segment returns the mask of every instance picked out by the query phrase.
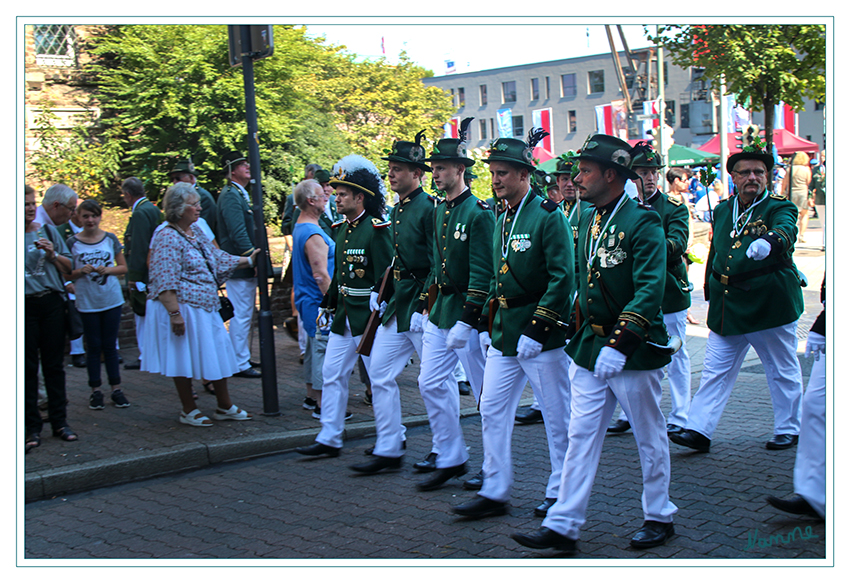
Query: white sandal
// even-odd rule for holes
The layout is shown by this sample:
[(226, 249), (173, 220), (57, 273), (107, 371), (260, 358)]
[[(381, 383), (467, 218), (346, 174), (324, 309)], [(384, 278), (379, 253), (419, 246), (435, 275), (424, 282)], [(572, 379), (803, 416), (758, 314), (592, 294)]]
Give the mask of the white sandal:
[(201, 414), (200, 409), (195, 409), (187, 414), (181, 411), (179, 421), (184, 424), (199, 427), (209, 427), (213, 426), (211, 420), (207, 417)]
[(214, 420), (233, 420), (238, 421), (247, 420), (251, 420), (252, 416), (245, 411), (240, 409), (236, 405), (232, 405), (229, 410), (223, 410), (218, 407), (213, 415)]

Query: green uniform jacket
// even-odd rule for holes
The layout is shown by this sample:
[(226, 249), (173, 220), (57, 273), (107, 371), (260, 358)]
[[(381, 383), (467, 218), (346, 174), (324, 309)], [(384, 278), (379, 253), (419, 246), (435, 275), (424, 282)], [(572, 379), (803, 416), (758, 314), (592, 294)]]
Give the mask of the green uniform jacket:
[(661, 368), (670, 362), (670, 357), (658, 353), (649, 347), (647, 340), (663, 345), (667, 344), (668, 337), (661, 310), (663, 294), (666, 255), (663, 244), (664, 234), (658, 213), (623, 194), (624, 201), (620, 209), (602, 232), (619, 199), (602, 209), (599, 238), (600, 242), (590, 267), (587, 260), (596, 209), (592, 207), (582, 212), (579, 230), (578, 250), (580, 266), (578, 286), (579, 327), (565, 350), (579, 366), (593, 371), (599, 351), (604, 346), (613, 347), (628, 357), (623, 370), (649, 370)]
[[(714, 228), (705, 277), (709, 302), (707, 325), (714, 332), (724, 336), (738, 335), (772, 328), (796, 321), (804, 310), (799, 275), (792, 261), (796, 236), (797, 209), (793, 203), (776, 194), (769, 194), (762, 202), (755, 204), (752, 214), (738, 236), (732, 236), (733, 222), (733, 197), (718, 204), (714, 212)], [(757, 238), (765, 239), (771, 246), (770, 255), (762, 261), (756, 261), (746, 256), (747, 248)], [(773, 272), (748, 277), (747, 272), (779, 268)], [(725, 285), (717, 276), (725, 276), (730, 278)]]
[(409, 330), (410, 319), (414, 311), (422, 312), (426, 307), (425, 284), (433, 267), (433, 253), (434, 213), (438, 200), (424, 192), (422, 188), (418, 188), (392, 209), (390, 219), (393, 251), (395, 255), (393, 273), (393, 293), (383, 317), (383, 324), (387, 324), (395, 314), (397, 321), (397, 332), (404, 332)]
[(145, 198), (140, 201), (132, 213), (124, 234), (124, 253), (128, 268), (126, 280), (129, 281), (148, 283), (148, 272), (147, 261), (151, 238), (155, 229), (163, 220), (163, 216), (160, 210)]
[[(233, 255), (242, 256), (249, 256), (255, 250), (255, 224), (252, 210), (238, 187), (230, 183), (220, 193), (217, 203), (217, 241), (221, 249)], [(231, 278), (250, 278), (256, 276), (254, 267), (249, 267), (235, 270)]]
[(457, 321), (462, 321), (474, 327), (478, 325), (494, 274), (492, 263), (492, 243), (495, 218), (493, 212), (487, 204), (473, 196), (468, 188), (452, 201), (442, 200), (437, 208), (435, 216), (434, 261), (428, 285), (435, 283), (440, 289), (429, 315), (429, 320), (441, 329), (451, 328)]
[(661, 218), (666, 241), (666, 265), (665, 288), (662, 304), (662, 313), (669, 314), (685, 310), (690, 307), (691, 301), (687, 271), (687, 266), (682, 255), (686, 252), (689, 235), (689, 211), (686, 205), (679, 199), (663, 195), (660, 191), (656, 191), (654, 195), (646, 202), (656, 210)]
[(492, 345), (505, 356), (516, 356), (518, 339), (523, 335), (543, 344), (543, 352), (564, 347), (566, 332), (556, 324), (568, 320), (570, 304), (575, 285), (573, 246), (568, 243), (571, 238), (569, 223), (557, 203), (528, 192), (521, 207), (503, 212), (497, 219), (493, 242), (493, 262), (495, 274), (490, 292), (497, 300), (492, 330)]
[[(365, 213), (351, 223), (344, 220), (336, 224), (336, 244), (334, 264), (334, 272), (329, 290), (329, 306), (336, 309), (330, 331), (341, 335), (345, 333), (345, 321), (348, 317), (352, 335), (357, 336), (363, 334), (371, 312), (369, 308), (370, 290), (378, 291), (381, 280), (392, 259), (392, 249), (389, 222), (374, 218)], [(353, 296), (349, 290), (355, 290)]]
[(195, 188), (198, 193), (202, 207), (200, 215), (207, 223), (214, 234), (218, 237), (217, 230), (217, 207), (216, 202), (211, 193), (196, 184), (195, 183)]

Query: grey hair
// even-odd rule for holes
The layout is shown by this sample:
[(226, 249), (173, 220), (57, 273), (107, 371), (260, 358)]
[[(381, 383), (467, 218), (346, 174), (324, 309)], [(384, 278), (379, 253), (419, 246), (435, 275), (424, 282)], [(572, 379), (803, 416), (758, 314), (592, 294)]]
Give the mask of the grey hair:
[(174, 223), (179, 221), (182, 217), (187, 205), (186, 200), (192, 197), (199, 198), (199, 196), (193, 185), (182, 182), (178, 182), (167, 189), (162, 203), (166, 221)]
[(66, 206), (73, 199), (77, 198), (77, 193), (72, 189), (66, 185), (60, 183), (53, 185), (46, 190), (42, 202), (43, 206), (48, 207), (55, 202), (59, 202), (61, 205)]
[(305, 210), (308, 206), (308, 201), (317, 199), (321, 196), (316, 192), (322, 192), (322, 188), (319, 182), (314, 179), (306, 179), (296, 185), (293, 192), (293, 198), (294, 202), (301, 210)]

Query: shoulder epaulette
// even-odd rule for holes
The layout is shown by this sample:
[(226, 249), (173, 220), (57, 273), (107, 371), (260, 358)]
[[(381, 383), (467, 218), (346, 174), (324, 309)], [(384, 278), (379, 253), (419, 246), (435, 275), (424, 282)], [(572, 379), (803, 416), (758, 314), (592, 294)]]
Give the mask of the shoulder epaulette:
[(390, 225), (390, 221), (377, 218), (372, 218), (372, 223), (374, 228), (384, 228)]
[(668, 201), (676, 206), (679, 206), (683, 204), (683, 202), (680, 197), (675, 197), (672, 195), (668, 195), (667, 197)]
[(486, 210), (490, 210), (491, 208), (488, 204), (488, 203), (483, 200), (479, 199), (477, 199), (477, 204), (482, 208)]
[(555, 210), (560, 208), (558, 203), (553, 201), (547, 197), (541, 202), (540, 206), (549, 212), (553, 212)]
[(332, 223), (331, 228), (336, 228), (340, 226), (346, 222), (346, 219), (344, 218)]
[(787, 200), (785, 196), (781, 194), (774, 193), (770, 193), (770, 198), (780, 200)]

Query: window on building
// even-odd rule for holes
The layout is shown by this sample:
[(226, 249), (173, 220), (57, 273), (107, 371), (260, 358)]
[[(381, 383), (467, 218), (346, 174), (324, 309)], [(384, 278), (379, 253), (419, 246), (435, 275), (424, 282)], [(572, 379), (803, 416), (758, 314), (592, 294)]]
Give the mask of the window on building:
[(604, 70), (588, 71), (588, 93), (604, 93), (605, 88), (604, 83)]
[(547, 76), (545, 79), (545, 83), (546, 99), (550, 99), (550, 78)]
[(531, 95), (531, 100), (539, 100), (539, 78), (531, 78), (531, 85), (530, 89)]
[(686, 129), (690, 127), (689, 122), (690, 121), (689, 108), (690, 104), (682, 104), (680, 108), (680, 127)]
[(676, 112), (675, 108), (676, 104), (675, 100), (665, 100), (665, 123), (671, 128), (675, 127)]
[(520, 116), (512, 116), (512, 122), (513, 136), (521, 139), (525, 136), (524, 135), (523, 116), (519, 115)]
[(568, 133), (575, 133), (577, 130), (577, 125), (576, 110), (568, 110)]
[(34, 34), (36, 61), (39, 66), (70, 67), (76, 65), (76, 33), (73, 25), (34, 25)]
[(479, 120), (480, 139), (482, 140), (486, 140), (487, 138), (487, 120), (483, 119)]
[(482, 106), (486, 106), (488, 102), (487, 97), (487, 86), (485, 85), (480, 85), (479, 87), (480, 105)]
[(576, 78), (576, 73), (572, 73), (568, 74), (561, 75), (561, 97), (573, 97), (577, 95)]
[(458, 99), (459, 105), (457, 106), (461, 108), (465, 106), (465, 90), (462, 86), (461, 88), (458, 88)]
[(511, 81), (507, 82), (502, 82), (502, 103), (516, 102), (517, 98), (516, 87), (516, 81)]

